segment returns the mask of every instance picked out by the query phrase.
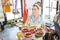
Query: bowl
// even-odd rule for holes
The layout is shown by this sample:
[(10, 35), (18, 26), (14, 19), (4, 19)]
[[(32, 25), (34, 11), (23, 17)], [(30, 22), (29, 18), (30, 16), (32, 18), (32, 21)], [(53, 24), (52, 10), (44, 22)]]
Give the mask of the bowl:
[(42, 37), (44, 33), (39, 31), (38, 30), (35, 34), (35, 37)]
[(35, 33), (35, 29), (30, 29), (30, 31), (33, 35)]
[(28, 32), (30, 31), (26, 28), (22, 29), (22, 31), (23, 33)]
[(43, 29), (41, 28), (37, 28), (36, 31), (38, 31), (42, 32)]
[(25, 37), (27, 38), (31, 38), (32, 36), (31, 32), (27, 32), (26, 34), (25, 32)]
[(46, 33), (44, 29), (40, 28), (37, 28), (35, 34), (36, 37), (41, 37), (45, 36), (45, 32)]

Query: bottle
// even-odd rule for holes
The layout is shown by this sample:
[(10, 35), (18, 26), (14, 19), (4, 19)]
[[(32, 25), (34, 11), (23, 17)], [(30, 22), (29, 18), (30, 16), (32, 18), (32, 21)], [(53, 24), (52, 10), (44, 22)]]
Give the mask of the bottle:
[(17, 32), (17, 34), (18, 40), (21, 40), (23, 37), (22, 30), (21, 32), (21, 27), (19, 27), (19, 32)]

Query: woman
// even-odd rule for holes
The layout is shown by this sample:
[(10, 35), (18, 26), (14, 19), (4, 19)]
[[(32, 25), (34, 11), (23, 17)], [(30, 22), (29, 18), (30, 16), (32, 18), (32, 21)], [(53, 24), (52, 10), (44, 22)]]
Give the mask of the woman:
[[(41, 27), (42, 25), (42, 18), (39, 13), (40, 9), (41, 11), (40, 6), (41, 8), (41, 4), (42, 3), (38, 2), (37, 3), (33, 5), (32, 10), (32, 15), (29, 16), (27, 22), (28, 25), (30, 26), (35, 25), (33, 26)], [(39, 3), (40, 3), (40, 4), (39, 5)]]

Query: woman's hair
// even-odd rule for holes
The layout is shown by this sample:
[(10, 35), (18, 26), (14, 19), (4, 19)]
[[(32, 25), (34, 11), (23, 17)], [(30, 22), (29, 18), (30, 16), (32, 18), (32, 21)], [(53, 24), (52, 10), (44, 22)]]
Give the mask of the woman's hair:
[(42, 4), (41, 2), (40, 2), (35, 3), (38, 4), (41, 8)]
[(38, 2), (33, 5), (34, 6), (35, 6), (39, 9), (41, 6), (41, 2)]

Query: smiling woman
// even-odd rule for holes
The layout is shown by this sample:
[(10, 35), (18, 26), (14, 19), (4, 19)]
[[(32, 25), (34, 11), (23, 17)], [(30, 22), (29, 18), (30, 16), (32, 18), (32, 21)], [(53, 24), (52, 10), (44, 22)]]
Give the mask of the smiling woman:
[(36, 3), (32, 6), (32, 15), (29, 16), (27, 22), (27, 24), (31, 25), (30, 26), (34, 25), (38, 27), (41, 27), (42, 25), (42, 18), (39, 13), (41, 13), (39, 11), (41, 10), (40, 6), (41, 8), (41, 3), (40, 1), (38, 5), (38, 2)]

